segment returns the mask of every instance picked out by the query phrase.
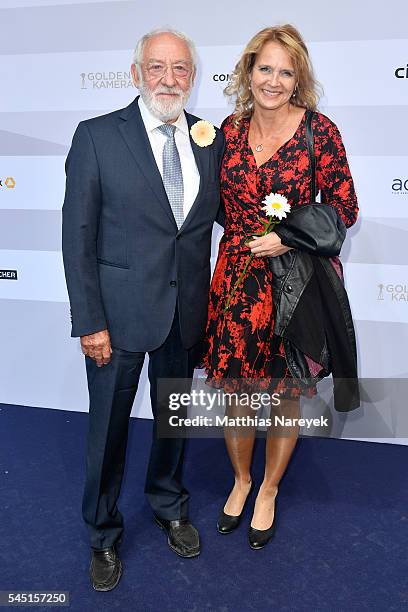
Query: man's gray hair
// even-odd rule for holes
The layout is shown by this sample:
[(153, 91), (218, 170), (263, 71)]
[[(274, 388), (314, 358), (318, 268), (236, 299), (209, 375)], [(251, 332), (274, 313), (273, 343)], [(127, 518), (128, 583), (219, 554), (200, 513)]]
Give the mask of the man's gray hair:
[(171, 34), (178, 38), (186, 43), (189, 49), (191, 56), (194, 68), (196, 68), (197, 64), (197, 54), (195, 46), (193, 42), (188, 36), (181, 32), (177, 30), (170, 28), (160, 28), (151, 31), (144, 35), (137, 43), (134, 51), (133, 58), (133, 64), (138, 68), (140, 67), (142, 60), (144, 48), (145, 45), (148, 40), (159, 34)]

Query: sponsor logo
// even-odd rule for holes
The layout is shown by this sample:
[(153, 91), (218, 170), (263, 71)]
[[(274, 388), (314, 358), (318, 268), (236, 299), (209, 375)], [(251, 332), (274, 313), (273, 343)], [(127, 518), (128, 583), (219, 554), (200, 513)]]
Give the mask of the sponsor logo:
[(408, 79), (408, 62), (407, 65), (403, 67), (400, 67), (396, 68), (394, 74), (396, 78), (400, 79), (404, 79), (404, 78)]
[(408, 303), (408, 284), (384, 284), (380, 283), (378, 286), (379, 292), (378, 290), (377, 301), (383, 301), (385, 300), (398, 302), (403, 301)]
[(17, 271), (18, 270), (0, 270), (0, 280), (18, 280)]
[(404, 178), (394, 178), (392, 184), (391, 189), (393, 194), (402, 195), (408, 195), (408, 178), (402, 179)]
[(10, 189), (14, 188), (16, 184), (15, 179), (12, 177), (7, 177), (4, 179), (0, 179), (0, 188), (3, 187)]
[(132, 81), (130, 72), (118, 71), (104, 71), (102, 72), (96, 72), (80, 73), (81, 81), (81, 89), (113, 89), (133, 87), (134, 86)]
[(218, 82), (229, 82), (231, 79), (231, 75), (227, 73), (227, 74), (222, 73), (220, 74), (213, 74), (212, 79), (213, 81)]

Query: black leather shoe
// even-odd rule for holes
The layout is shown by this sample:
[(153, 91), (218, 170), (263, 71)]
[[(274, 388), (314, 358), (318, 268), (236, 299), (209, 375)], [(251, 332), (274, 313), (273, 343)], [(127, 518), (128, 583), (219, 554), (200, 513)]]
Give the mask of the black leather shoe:
[(250, 526), (248, 534), (249, 542), (250, 547), (254, 550), (258, 550), (262, 548), (267, 545), (269, 541), (273, 538), (276, 530), (276, 498), (275, 501), (275, 506), (274, 519), (271, 527), (265, 530), (259, 530), (254, 528)]
[(97, 550), (92, 550), (92, 556), (90, 568), (90, 575), (93, 588), (98, 591), (110, 591), (116, 587), (120, 579), (122, 572), (122, 565), (114, 546), (105, 549)]
[(169, 547), (180, 556), (186, 558), (194, 557), (200, 554), (200, 543), (198, 531), (193, 526), (188, 519), (172, 520), (171, 521), (154, 516), (157, 525), (167, 533), (167, 539)]
[(251, 486), (244, 504), (240, 514), (238, 515), (230, 515), (225, 513), (224, 510), (221, 511), (217, 522), (217, 528), (218, 532), (222, 534), (226, 534), (230, 533), (236, 529), (240, 524), (243, 512), (248, 499), (254, 487), (254, 484), (252, 480)]

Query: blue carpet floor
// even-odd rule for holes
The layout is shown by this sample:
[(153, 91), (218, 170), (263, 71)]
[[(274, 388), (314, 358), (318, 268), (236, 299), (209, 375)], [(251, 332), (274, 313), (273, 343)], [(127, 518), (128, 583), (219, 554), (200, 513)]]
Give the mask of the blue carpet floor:
[[(280, 489), (278, 507), (278, 527), (274, 541), (261, 551), (253, 551), (248, 548), (246, 530), (253, 504), (249, 504), (240, 530), (227, 536), (219, 535), (215, 528), (216, 518), (232, 482), (232, 474), (222, 440), (208, 439), (189, 441), (184, 480), (191, 493), (191, 518), (201, 533), (202, 553), (198, 558), (187, 560), (177, 557), (167, 546), (164, 534), (154, 524), (143, 494), (144, 477), (151, 432), (151, 421), (131, 419), (127, 467), (120, 502), (126, 523), (124, 541), (120, 549), (125, 571), (118, 587), (110, 593), (94, 593), (88, 581), (89, 553), (87, 535), (80, 512), (84, 472), (87, 414), (0, 404), (0, 590), (61, 590), (70, 592), (71, 610), (100, 612), (107, 611), (242, 612), (274, 610), (293, 611), (408, 610), (408, 447), (317, 438), (300, 440)], [(258, 440), (255, 453), (253, 475), (258, 485), (262, 476), (264, 442)]]

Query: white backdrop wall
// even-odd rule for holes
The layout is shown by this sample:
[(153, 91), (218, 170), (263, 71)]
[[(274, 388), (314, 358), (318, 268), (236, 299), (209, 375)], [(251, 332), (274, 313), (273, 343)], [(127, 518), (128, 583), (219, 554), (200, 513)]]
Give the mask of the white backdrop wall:
[[(319, 108), (336, 122), (344, 139), (362, 211), (358, 223), (349, 232), (342, 256), (357, 333), (361, 377), (379, 379), (379, 384), (367, 387), (362, 408), (346, 418), (333, 414), (333, 436), (388, 439), (405, 444), (408, 432), (404, 386), (388, 382), (388, 378), (407, 379), (406, 347), (408, 338), (408, 164), (408, 41), (407, 34), (408, 6), (405, 1), (358, 3), (348, 0), (336, 4), (321, 0), (285, 3), (208, 0), (205, 4), (183, 0), (156, 0), (150, 14), (144, 2), (112, 0), (106, 2), (54, 0), (0, 0), (0, 21), (3, 25), (0, 40), (0, 339), (0, 402), (79, 411), (87, 411), (87, 393), (84, 366), (78, 341), (70, 339), (69, 307), (63, 272), (61, 252), (61, 209), (64, 193), (64, 161), (78, 121), (125, 106), (136, 96), (129, 74), (132, 51), (138, 37), (154, 27), (169, 25), (185, 31), (196, 41), (200, 58), (198, 79), (188, 109), (218, 125), (230, 111), (222, 91), (244, 45), (255, 32), (270, 24), (290, 22), (298, 27), (308, 43), (318, 79), (326, 91)], [(133, 410), (133, 416), (151, 416), (145, 374)], [(214, 231), (213, 264), (216, 256), (219, 231)]]

